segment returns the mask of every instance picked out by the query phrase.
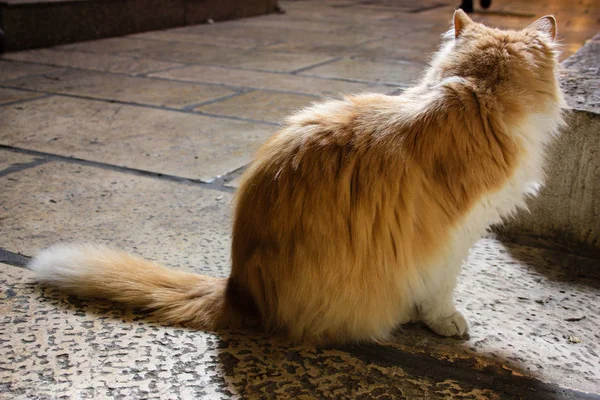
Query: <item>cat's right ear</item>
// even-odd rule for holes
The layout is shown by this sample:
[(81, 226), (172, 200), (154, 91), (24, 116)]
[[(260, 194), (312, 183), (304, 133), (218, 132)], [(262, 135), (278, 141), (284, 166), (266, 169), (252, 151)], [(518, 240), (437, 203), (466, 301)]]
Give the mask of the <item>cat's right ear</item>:
[(528, 30), (545, 32), (547, 34), (554, 40), (556, 36), (557, 32), (557, 26), (556, 19), (551, 14), (546, 16), (542, 17), (526, 28)]
[(465, 27), (473, 23), (473, 22), (465, 12), (461, 9), (457, 9), (454, 14), (453, 21), (454, 24), (455, 38), (459, 37), (463, 31)]

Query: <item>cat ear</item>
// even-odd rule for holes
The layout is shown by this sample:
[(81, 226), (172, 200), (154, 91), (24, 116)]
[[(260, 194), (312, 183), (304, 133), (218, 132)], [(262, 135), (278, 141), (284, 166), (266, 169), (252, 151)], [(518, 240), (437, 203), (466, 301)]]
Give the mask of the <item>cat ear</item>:
[(540, 18), (532, 24), (525, 29), (539, 31), (543, 32), (547, 34), (554, 40), (556, 36), (557, 32), (557, 25), (556, 20), (553, 16), (549, 15)]
[(454, 14), (453, 23), (454, 21), (455, 38), (458, 38), (461, 34), (465, 27), (473, 23), (473, 22), (465, 12), (461, 9), (457, 9)]

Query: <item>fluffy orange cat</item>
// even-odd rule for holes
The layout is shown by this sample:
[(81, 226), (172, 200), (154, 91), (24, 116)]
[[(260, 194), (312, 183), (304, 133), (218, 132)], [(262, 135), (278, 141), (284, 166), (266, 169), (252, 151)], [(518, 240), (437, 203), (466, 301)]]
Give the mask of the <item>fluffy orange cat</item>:
[(152, 310), (158, 321), (208, 330), (225, 327), (257, 327), (293, 340), (327, 343), (385, 340), (397, 325), (419, 319), (440, 335), (465, 335), (468, 323), (453, 303), (453, 292), (461, 265), (474, 241), (484, 233), (486, 228), (524, 204), (524, 198), (535, 193), (543, 178), (544, 147), (560, 126), (564, 103), (557, 79), (556, 21), (549, 15), (520, 31), (501, 31), (474, 22), (461, 10), (454, 13), (454, 25), (421, 82), (399, 96), (364, 94), (314, 105), (289, 118), (286, 126), (264, 145), (250, 166), (237, 193), (233, 231), (231, 275), (226, 280), (168, 269), (128, 254), (93, 245), (59, 245), (43, 251), (30, 263), (39, 280), (81, 296), (94, 296)]

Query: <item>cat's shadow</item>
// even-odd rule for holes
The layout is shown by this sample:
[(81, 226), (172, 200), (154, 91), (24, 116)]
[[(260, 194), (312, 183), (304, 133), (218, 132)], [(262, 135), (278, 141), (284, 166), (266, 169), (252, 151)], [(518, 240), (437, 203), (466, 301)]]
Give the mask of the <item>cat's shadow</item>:
[[(218, 349), (222, 369), (221, 373), (231, 391), (245, 398), (355, 398), (372, 399), (421, 398), (442, 399), (470, 393), (475, 398), (486, 398), (499, 394), (504, 398), (553, 399), (555, 394), (547, 385), (537, 380), (521, 366), (496, 354), (467, 354), (464, 349), (464, 340), (452, 338), (441, 338), (417, 323), (401, 327), (391, 342), (383, 344), (371, 344), (317, 348), (305, 345), (295, 346), (262, 336), (221, 331)], [(432, 339), (445, 341), (443, 350), (434, 346), (415, 347), (414, 343), (430, 341)]]

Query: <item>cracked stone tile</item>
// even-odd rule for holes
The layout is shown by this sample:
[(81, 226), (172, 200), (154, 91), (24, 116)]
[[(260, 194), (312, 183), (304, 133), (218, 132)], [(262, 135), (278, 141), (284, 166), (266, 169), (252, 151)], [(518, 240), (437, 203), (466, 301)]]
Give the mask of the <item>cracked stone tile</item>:
[(109, 103), (100, 101), (58, 97), (50, 97), (13, 106), (0, 107), (0, 120), (5, 121), (0, 127), (0, 143), (34, 150), (181, 177), (211, 181), (248, 163), (256, 150), (278, 128), (274, 126), (151, 108)]
[(24, 100), (32, 99), (44, 96), (43, 94), (6, 88), (0, 88), (0, 105), (14, 102)]
[(108, 54), (96, 54), (87, 52), (69, 51), (59, 51), (52, 49), (40, 49), (3, 54), (3, 58), (13, 60), (33, 62), (50, 65), (83, 69), (106, 72), (110, 72), (130, 74), (139, 74), (159, 71), (180, 66), (182, 65), (171, 62), (134, 58)]
[(61, 71), (62, 69), (46, 66), (34, 64), (30, 64), (12, 61), (3, 60), (1, 55), (0, 57), (0, 81), (3, 81), (18, 78), (26, 76), (37, 75)]
[(195, 108), (194, 110), (216, 114), (233, 116), (247, 118), (255, 120), (278, 123), (283, 123), (286, 117), (290, 116), (294, 112), (310, 105), (321, 99), (311, 96), (275, 92), (253, 91), (216, 102)]
[(69, 71), (60, 73), (10, 81), (10, 86), (49, 92), (82, 96), (100, 99), (114, 100), (180, 109), (237, 93), (227, 88), (216, 86), (146, 78), (86, 71)]
[(211, 66), (191, 66), (183, 68), (179, 68), (149, 75), (169, 79), (196, 82), (217, 83), (240, 87), (247, 87), (259, 89), (277, 90), (319, 95), (336, 96), (342, 93), (352, 93), (369, 92), (388, 93), (396, 89), (395, 87), (374, 85), (362, 83), (325, 79), (295, 75), (291, 75), (268, 72), (234, 69)]
[(315, 76), (327, 78), (348, 79), (357, 81), (368, 82), (379, 84), (393, 84), (406, 85), (414, 83), (421, 75), (425, 69), (424, 65), (419, 63), (403, 62), (394, 62), (372, 61), (352, 59), (342, 59), (300, 72), (302, 76)]

